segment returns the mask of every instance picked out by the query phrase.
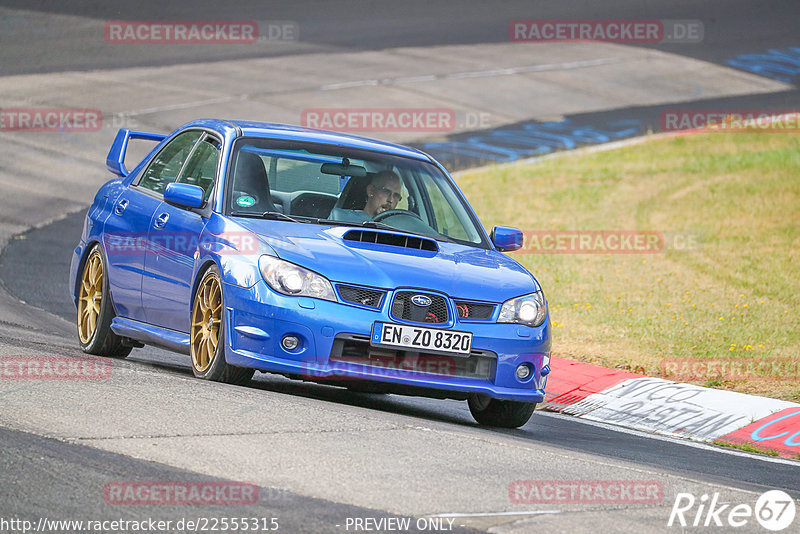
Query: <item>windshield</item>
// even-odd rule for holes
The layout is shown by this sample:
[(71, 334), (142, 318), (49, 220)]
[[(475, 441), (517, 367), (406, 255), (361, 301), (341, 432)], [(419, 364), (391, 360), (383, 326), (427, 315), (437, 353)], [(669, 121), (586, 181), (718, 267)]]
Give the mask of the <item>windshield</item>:
[(486, 247), (477, 219), (444, 174), (435, 166), (427, 162), (375, 152), (324, 145), (261, 139), (241, 139), (234, 148), (225, 201), (225, 212), (234, 216), (289, 218), (314, 224), (339, 224), (388, 228), (431, 237), (438, 240), (452, 241)]

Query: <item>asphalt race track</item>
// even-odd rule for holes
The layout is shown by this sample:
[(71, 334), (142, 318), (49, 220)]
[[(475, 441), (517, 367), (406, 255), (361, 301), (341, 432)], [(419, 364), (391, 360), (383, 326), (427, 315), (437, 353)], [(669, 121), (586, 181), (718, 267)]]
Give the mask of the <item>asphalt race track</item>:
[[(92, 24), (66, 24), (58, 17), (88, 17), (98, 20), (228, 20), (256, 20), (299, 21), (301, 36), (289, 52), (299, 54), (322, 49), (330, 54), (345, 50), (372, 50), (412, 46), (431, 46), (503, 42), (508, 40), (508, 22), (519, 19), (682, 19), (703, 21), (708, 37), (701, 46), (689, 47), (677, 43), (647, 45), (719, 63), (738, 54), (797, 45), (793, 23), (798, 7), (790, 0), (778, 0), (767, 4), (742, 0), (712, 0), (705, 2), (650, 0), (645, 3), (627, 0), (600, 3), (587, 0), (566, 3), (553, 1), (531, 3), (525, 0), (509, 0), (499, 6), (493, 3), (450, 0), (434, 3), (418, 0), (400, 3), (378, 2), (328, 2), (324, 0), (272, 3), (248, 0), (226, 5), (208, 0), (192, 2), (191, 6), (147, 0), (135, 3), (60, 2), (56, 3), (33, 0), (5, 0), (0, 5), (20, 12), (11, 13), (6, 20), (4, 45), (0, 57), (4, 75), (13, 74), (160, 65), (224, 59), (228, 60), (264, 55), (265, 50), (223, 49), (210, 50), (196, 47), (174, 48), (167, 53), (148, 54), (145, 48), (130, 47), (113, 50), (93, 42)], [(28, 11), (44, 15), (50, 22), (37, 31), (24, 31)], [(58, 48), (42, 38), (51, 32), (58, 38)], [(285, 49), (265, 53), (286, 54)]]
[[(0, 2), (0, 108), (93, 107), (115, 120), (90, 134), (1, 131), (0, 146), (0, 356), (81, 356), (74, 332), (74, 312), (66, 286), (70, 254), (78, 238), (86, 208), (98, 186), (109, 177), (103, 161), (117, 126), (165, 132), (196, 116), (218, 116), (299, 122), (299, 110), (311, 107), (429, 107), (449, 105), (461, 116), (487, 115), (490, 124), (463, 124), (445, 135), (395, 132), (382, 137), (429, 149), (452, 169), (495, 160), (452, 147), (481, 143), (534, 122), (559, 121), (629, 137), (658, 129), (658, 113), (666, 107), (787, 109), (798, 106), (800, 70), (742, 57), (800, 48), (796, 26), (800, 5), (794, 1), (627, 2), (317, 2), (196, 2), (187, 8), (176, 3)], [(259, 374), (247, 388), (194, 380), (186, 357), (147, 347), (112, 365), (111, 378), (103, 381), (0, 381), (0, 531), (16, 532), (1, 522), (10, 518), (168, 520), (231, 517), (278, 518), (281, 532), (354, 532), (353, 518), (411, 518), (409, 531), (576, 532), (678, 532), (666, 525), (677, 493), (719, 494), (724, 502), (753, 504), (760, 493), (778, 487), (800, 500), (800, 463), (632, 432), (540, 411), (520, 430), (500, 431), (477, 427), (463, 402), (368, 394)], [(508, 23), (517, 19), (658, 19), (703, 21), (703, 43), (621, 44), (546, 43), (540, 56), (509, 43)], [(110, 45), (101, 38), (106, 20), (287, 20), (299, 28), (299, 39), (260, 46)], [(512, 503), (508, 488), (517, 480), (657, 480), (663, 487), (663, 501), (646, 505)], [(240, 482), (260, 487), (257, 503), (236, 505), (136, 506), (116, 504), (103, 497), (106, 484), (125, 481)], [(447, 75), (450, 71), (478, 73), (467, 86)], [(327, 86), (375, 79), (379, 82), (334, 90)], [(764, 532), (754, 520), (738, 532)], [(433, 79), (417, 85), (402, 80), (423, 76)], [(514, 74), (494, 75), (496, 69), (509, 68)], [(513, 160), (528, 155), (517, 149)]]

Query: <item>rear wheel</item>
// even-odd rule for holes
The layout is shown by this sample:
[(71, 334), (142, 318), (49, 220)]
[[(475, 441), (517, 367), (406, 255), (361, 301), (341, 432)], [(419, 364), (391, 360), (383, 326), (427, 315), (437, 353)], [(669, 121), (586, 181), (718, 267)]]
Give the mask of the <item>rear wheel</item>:
[(89, 354), (125, 358), (133, 348), (127, 339), (117, 335), (110, 328), (111, 322), (115, 315), (110, 295), (107, 276), (102, 253), (99, 245), (94, 245), (84, 263), (81, 273), (76, 322), (79, 340), (82, 350)]
[(534, 411), (537, 403), (531, 403), (494, 399), (485, 395), (478, 394), (471, 396), (468, 400), (469, 410), (477, 422), (482, 425), (506, 428), (517, 428), (522, 426), (528, 422)]
[(193, 304), (191, 318), (190, 344), (193, 373), (196, 377), (209, 380), (234, 384), (245, 384), (250, 380), (254, 373), (253, 369), (229, 365), (225, 360), (224, 351), (224, 325), (223, 316), (224, 306), (221, 281), (218, 268), (214, 265), (205, 272), (196, 292)]

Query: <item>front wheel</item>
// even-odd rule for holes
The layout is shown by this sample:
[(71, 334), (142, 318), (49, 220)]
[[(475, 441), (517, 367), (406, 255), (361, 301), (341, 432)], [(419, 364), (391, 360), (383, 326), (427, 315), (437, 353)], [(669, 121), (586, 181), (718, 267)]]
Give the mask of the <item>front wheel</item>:
[(99, 245), (94, 245), (84, 263), (81, 275), (76, 318), (77, 330), (81, 349), (86, 353), (95, 355), (125, 358), (133, 349), (128, 339), (115, 335), (110, 326), (115, 315), (112, 301), (110, 296), (109, 285), (102, 252)]
[(193, 374), (197, 377), (208, 380), (242, 385), (247, 383), (252, 377), (254, 373), (253, 369), (229, 365), (225, 360), (224, 351), (224, 343), (223, 314), (224, 308), (221, 281), (218, 268), (214, 265), (205, 272), (196, 292), (193, 304), (191, 318), (190, 344)]
[(468, 404), (471, 414), (480, 425), (507, 428), (518, 428), (527, 423), (534, 411), (536, 403), (521, 402), (496, 399), (480, 394), (476, 394), (471, 396), (468, 400)]

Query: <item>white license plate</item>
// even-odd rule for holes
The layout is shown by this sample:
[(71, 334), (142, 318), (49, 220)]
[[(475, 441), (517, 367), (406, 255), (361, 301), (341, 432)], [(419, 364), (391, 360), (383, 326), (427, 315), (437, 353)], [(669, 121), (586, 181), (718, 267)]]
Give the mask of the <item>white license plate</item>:
[(371, 345), (398, 347), (430, 351), (464, 354), (470, 354), (472, 339), (472, 333), (468, 332), (437, 329), (386, 323), (374, 322), (371, 340)]

